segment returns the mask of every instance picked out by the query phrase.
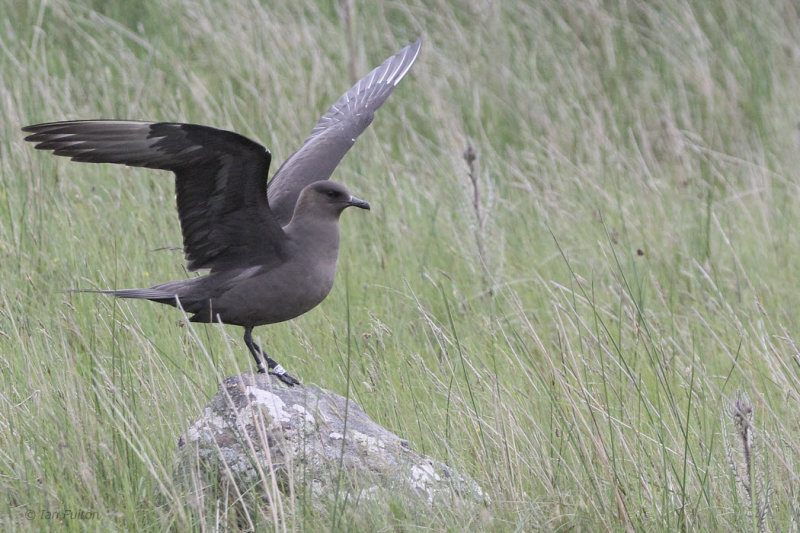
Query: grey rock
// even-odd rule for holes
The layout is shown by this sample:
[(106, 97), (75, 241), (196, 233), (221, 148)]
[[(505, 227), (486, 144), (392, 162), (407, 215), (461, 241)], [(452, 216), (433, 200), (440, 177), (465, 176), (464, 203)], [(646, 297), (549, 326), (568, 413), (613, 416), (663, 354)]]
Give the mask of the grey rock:
[(405, 501), (425, 506), (464, 504), (471, 505), (485, 501), (484, 492), (475, 481), (439, 461), (413, 451), (407, 442), (371, 420), (353, 400), (313, 386), (287, 387), (271, 375), (246, 373), (223, 380), (217, 394), (180, 439), (176, 475), (179, 484), (193, 494), (195, 507), (206, 505), (209, 499), (227, 498), (229, 508), (240, 504), (252, 511), (252, 505), (266, 505), (298, 493), (309, 494), (313, 507), (323, 510), (336, 497), (360, 501), (379, 502), (387, 498), (401, 498)]

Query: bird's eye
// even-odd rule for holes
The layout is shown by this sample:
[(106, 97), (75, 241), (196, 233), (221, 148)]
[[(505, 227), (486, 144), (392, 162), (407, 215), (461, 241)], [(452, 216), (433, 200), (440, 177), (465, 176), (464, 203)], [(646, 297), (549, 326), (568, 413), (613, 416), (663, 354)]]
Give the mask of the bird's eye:
[(339, 196), (339, 195), (338, 191), (333, 190), (329, 190), (328, 192), (327, 190), (327, 196), (330, 198), (335, 198)]

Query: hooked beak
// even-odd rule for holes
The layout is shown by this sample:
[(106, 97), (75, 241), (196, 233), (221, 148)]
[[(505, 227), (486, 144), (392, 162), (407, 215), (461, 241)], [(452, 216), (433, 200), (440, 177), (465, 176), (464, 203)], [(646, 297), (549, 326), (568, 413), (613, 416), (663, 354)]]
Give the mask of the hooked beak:
[(352, 206), (357, 207), (363, 209), (370, 210), (370, 206), (368, 202), (362, 200), (354, 196), (351, 196), (348, 202), (348, 206)]

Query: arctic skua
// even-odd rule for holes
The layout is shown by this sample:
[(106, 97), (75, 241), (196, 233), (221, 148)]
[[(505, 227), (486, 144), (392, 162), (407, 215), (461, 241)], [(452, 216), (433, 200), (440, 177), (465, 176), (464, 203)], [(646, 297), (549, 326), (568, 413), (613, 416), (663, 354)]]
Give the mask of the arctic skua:
[(30, 134), (25, 140), (37, 143), (35, 147), (79, 162), (110, 163), (167, 170), (175, 173), (177, 207), (183, 238), (184, 251), (188, 270), (208, 270), (203, 276), (158, 284), (150, 288), (92, 291), (124, 298), (144, 299), (183, 308), (194, 322), (220, 322), (244, 327), (244, 340), (261, 373), (269, 371), (290, 386), (300, 383), (252, 340), (253, 327), (290, 320), (316, 307), (329, 293), (333, 284), (339, 248), (339, 216), (347, 207), (370, 208), (368, 203), (353, 196), (346, 187), (328, 179), (347, 151), (372, 121), (375, 113), (407, 73), (418, 56), (422, 43), (420, 39), (383, 63), (349, 89), (325, 112), (299, 150), (286, 160), (267, 184), (271, 154), (265, 147), (237, 133), (194, 124), (117, 120), (82, 120), (32, 125), (22, 129)]

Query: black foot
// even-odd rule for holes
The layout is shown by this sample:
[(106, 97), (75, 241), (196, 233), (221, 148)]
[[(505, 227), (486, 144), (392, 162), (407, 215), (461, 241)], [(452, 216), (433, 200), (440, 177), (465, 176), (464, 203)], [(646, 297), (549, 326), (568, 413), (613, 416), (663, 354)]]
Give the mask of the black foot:
[(300, 385), (300, 381), (290, 375), (289, 375), (284, 369), (282, 373), (278, 373), (274, 371), (270, 371), (270, 374), (275, 375), (279, 379), (286, 384), (291, 387), (291, 386)]
[[(279, 364), (275, 363), (274, 370), (267, 371), (263, 364), (258, 367), (258, 373), (263, 374), (268, 373), (275, 376), (283, 382), (289, 386), (293, 386), (302, 384), (298, 380), (286, 372)], [(273, 363), (275, 362), (268, 357), (268, 361)]]

